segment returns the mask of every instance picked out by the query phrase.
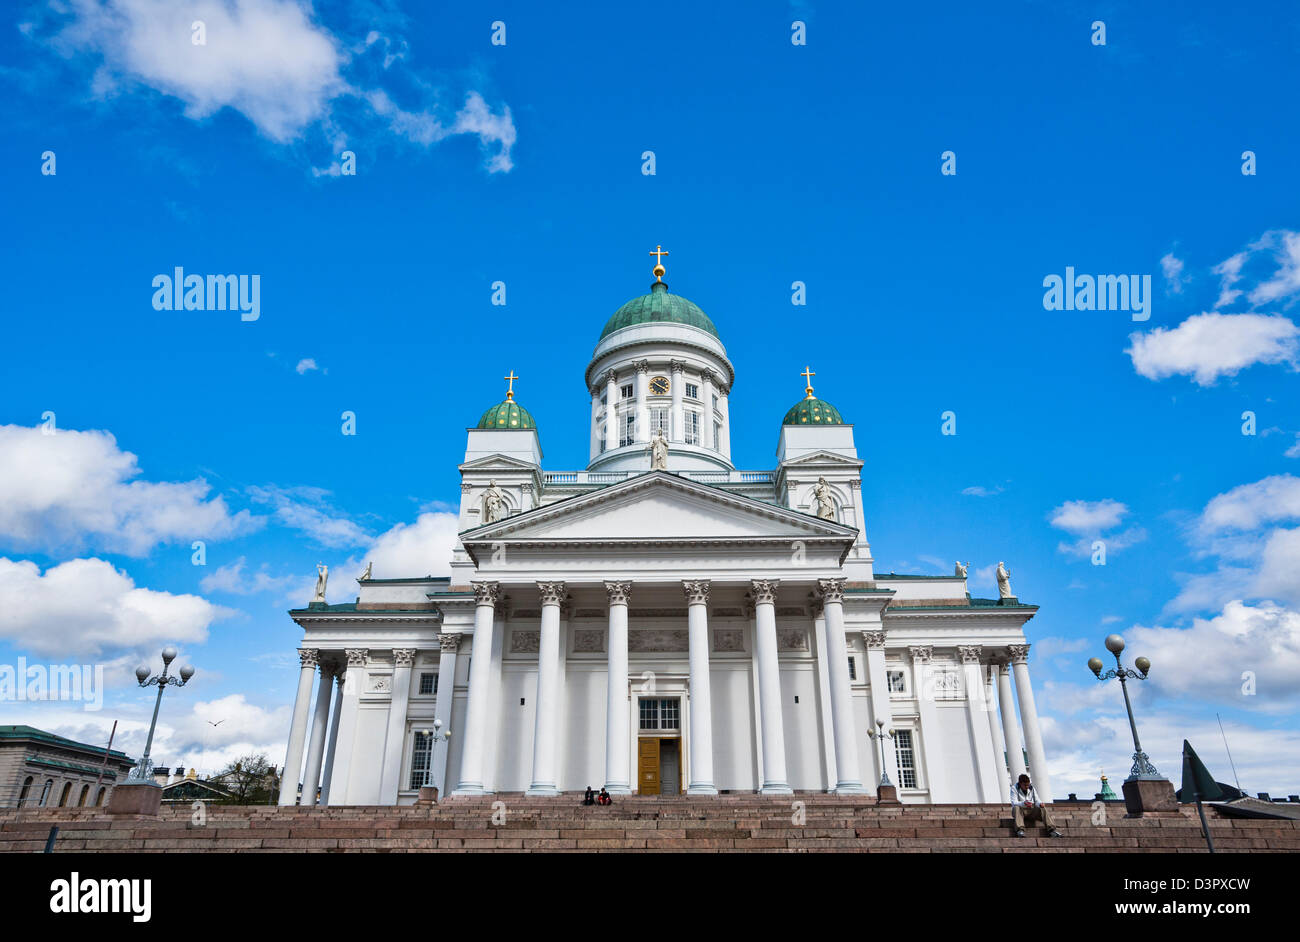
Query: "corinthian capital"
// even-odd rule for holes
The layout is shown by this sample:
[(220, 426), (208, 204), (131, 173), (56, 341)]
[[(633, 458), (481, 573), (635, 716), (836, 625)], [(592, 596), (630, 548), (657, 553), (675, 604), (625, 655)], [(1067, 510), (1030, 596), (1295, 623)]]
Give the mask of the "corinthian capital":
[(688, 604), (707, 604), (709, 600), (710, 582), (706, 580), (684, 580), (682, 583)]
[(414, 663), (417, 651), (416, 649), (393, 649), (394, 662), (396, 667), (412, 667)]
[(461, 637), (460, 633), (444, 633), (438, 635), (438, 641), (439, 649), (453, 653), (457, 651)]
[(843, 603), (846, 580), (842, 578), (834, 578), (832, 579), (819, 579), (818, 584), (822, 603)]
[(604, 584), (610, 605), (627, 605), (629, 602), (631, 585), (631, 581), (606, 581)]
[(319, 662), (319, 649), (314, 649), (300, 648), (298, 650), (301, 668), (315, 670)]
[(1013, 663), (1020, 664), (1027, 663), (1028, 654), (1030, 646), (1029, 644), (1016, 644), (1009, 645), (1007, 649)]
[(347, 649), (345, 653), (348, 668), (353, 668), (364, 667), (369, 654), (368, 649)]
[(982, 645), (957, 645), (957, 651), (959, 658), (963, 664), (978, 664), (982, 653)]
[(565, 597), (565, 583), (561, 582), (538, 582), (537, 585), (540, 593), (543, 606), (548, 605), (560, 606), (563, 602)]
[(885, 634), (883, 630), (864, 630), (862, 633), (866, 647), (869, 649), (883, 649), (885, 646)]
[(477, 605), (491, 605), (495, 606), (500, 597), (500, 588), (499, 583), (493, 582), (470, 582), (475, 593)]
[(928, 663), (932, 660), (933, 650), (933, 645), (918, 645), (909, 647), (909, 653), (913, 661), (919, 663)]
[(756, 604), (775, 604), (779, 580), (752, 580), (751, 584), (753, 599)]

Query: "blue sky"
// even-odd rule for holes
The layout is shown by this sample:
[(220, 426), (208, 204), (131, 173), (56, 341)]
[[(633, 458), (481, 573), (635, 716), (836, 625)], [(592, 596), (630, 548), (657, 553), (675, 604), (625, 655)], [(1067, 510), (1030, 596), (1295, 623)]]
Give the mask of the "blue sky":
[[(944, 4), (921, 11), (826, 3), (662, 4), (625, 10), (375, 2), (72, 0), (9, 6), (0, 32), (7, 353), (0, 383), (0, 660), (107, 664), (106, 705), (5, 704), (12, 719), (95, 740), (120, 718), (124, 748), (141, 750), (148, 700), (129, 684), (133, 664), (171, 640), (201, 669), (189, 689), (168, 696), (156, 759), (203, 767), (262, 748), (281, 761), (300, 633), (284, 609), (307, 600), (318, 560), (334, 568), (331, 600), (344, 600), (363, 559), (377, 558), (376, 575), (405, 575), (449, 540), (466, 427), (501, 397), (507, 370), (519, 373), (518, 398), (538, 419), (548, 469), (585, 466), (588, 402), (581, 375), (606, 317), (650, 284), (648, 249), (665, 245), (669, 284), (712, 316), (735, 364), (733, 456), (744, 467), (771, 468), (781, 415), (801, 396), (804, 364), (816, 370), (816, 389), (857, 425), (869, 532), (879, 571), (950, 572), (953, 558), (971, 559), (976, 594), (994, 595), (990, 567), (1006, 559), (1018, 595), (1043, 607), (1028, 627), (1056, 791), (1093, 792), (1100, 769), (1122, 780), (1131, 750), (1116, 688), (1095, 683), (1083, 665), (1113, 630), (1156, 663), (1136, 702), (1152, 761), (1175, 777), (1185, 735), (1221, 780), (1231, 779), (1214, 715), (1220, 713), (1248, 791), (1300, 789), (1300, 529), (1300, 430), (1295, 303), (1300, 294), (1300, 134), (1292, 117), (1300, 20), (1292, 5)], [(178, 265), (191, 273), (260, 275), (261, 315), (153, 309), (151, 280)], [(1152, 312), (1044, 310), (1044, 277), (1077, 273), (1150, 275)], [(356, 154), (356, 176), (338, 175), (342, 151)], [(807, 283), (807, 306), (791, 306), (793, 281)], [(192, 565), (192, 540), (206, 540), (206, 566)], [(357, 414), (357, 435), (340, 434), (342, 412)], [(492, 282), (506, 282), (507, 305), (491, 305)], [(793, 20), (806, 22), (807, 45), (791, 44)], [(1106, 565), (1091, 564), (1094, 540), (1107, 542)], [(205, 21), (206, 45), (194, 46), (191, 21)], [(942, 152), (955, 152), (956, 175), (941, 174)], [(958, 434), (940, 434), (950, 409)]]

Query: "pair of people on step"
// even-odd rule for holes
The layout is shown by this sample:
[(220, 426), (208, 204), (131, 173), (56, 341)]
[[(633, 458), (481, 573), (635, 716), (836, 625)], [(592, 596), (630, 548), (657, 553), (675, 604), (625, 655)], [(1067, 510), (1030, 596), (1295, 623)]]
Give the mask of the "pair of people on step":
[(585, 791), (583, 805), (612, 805), (612, 798), (604, 787), (600, 789), (599, 793), (595, 793), (589, 785)]

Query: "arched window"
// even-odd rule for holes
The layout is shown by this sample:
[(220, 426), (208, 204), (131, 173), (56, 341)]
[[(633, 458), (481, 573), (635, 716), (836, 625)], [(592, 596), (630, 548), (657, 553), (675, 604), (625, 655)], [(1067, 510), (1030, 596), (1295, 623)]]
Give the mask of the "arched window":
[(68, 802), (72, 788), (72, 782), (67, 782), (61, 792), (59, 803), (59, 807), (65, 807)]
[(99, 789), (95, 799), (95, 807), (102, 807), (106, 792), (106, 787), (102, 785)]
[(91, 786), (88, 784), (84, 784), (79, 797), (78, 806), (82, 807), (86, 806)]
[(23, 783), (18, 802), (20, 808), (23, 805), (29, 800), (31, 789), (34, 779), (32, 776), (27, 776)]
[(52, 779), (47, 779), (43, 787), (39, 802), (39, 806), (46, 806), (54, 784)]

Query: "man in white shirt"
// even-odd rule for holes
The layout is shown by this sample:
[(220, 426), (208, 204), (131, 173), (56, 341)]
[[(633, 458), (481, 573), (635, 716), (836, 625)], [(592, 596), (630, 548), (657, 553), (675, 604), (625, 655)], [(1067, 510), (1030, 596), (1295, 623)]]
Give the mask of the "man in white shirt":
[(1045, 805), (1041, 803), (1038, 795), (1027, 774), (1021, 774), (1017, 782), (1012, 784), (1010, 793), (1016, 837), (1025, 837), (1026, 819), (1032, 823), (1037, 819), (1048, 832), (1049, 836), (1058, 838), (1062, 836), (1056, 827)]

